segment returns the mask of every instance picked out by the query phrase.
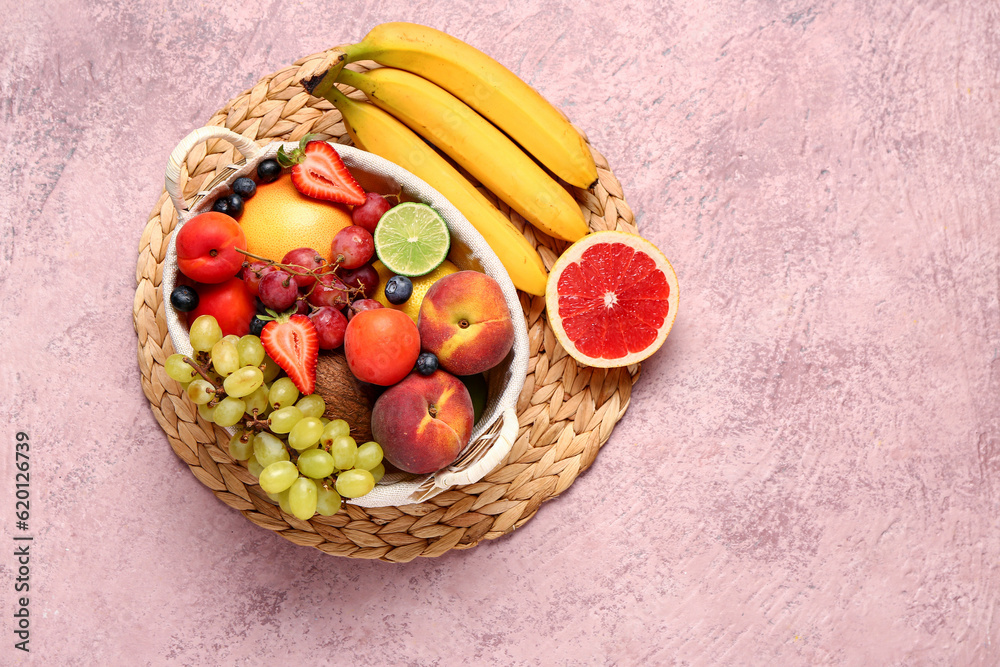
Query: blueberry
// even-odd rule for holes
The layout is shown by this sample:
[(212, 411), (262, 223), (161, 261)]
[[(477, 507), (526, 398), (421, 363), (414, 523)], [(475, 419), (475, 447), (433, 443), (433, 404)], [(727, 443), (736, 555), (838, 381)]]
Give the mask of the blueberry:
[(213, 204), (212, 211), (221, 213), (226, 214), (230, 214), (230, 204), (228, 196), (220, 196)]
[(171, 305), (178, 311), (183, 312), (191, 312), (197, 308), (199, 301), (199, 297), (196, 291), (192, 287), (185, 285), (177, 286), (171, 293), (170, 298)]
[(398, 305), (405, 303), (411, 297), (413, 288), (412, 282), (408, 277), (396, 275), (388, 280), (384, 290), (386, 298), (391, 304)]
[(267, 315), (267, 308), (259, 297), (255, 297), (255, 306), (257, 315)]
[(238, 218), (242, 214), (244, 206), (243, 198), (238, 194), (232, 194), (225, 198), (228, 202), (228, 214), (234, 218)]
[(256, 183), (251, 178), (245, 177), (240, 177), (234, 181), (232, 188), (233, 192), (238, 195), (241, 196), (244, 201), (251, 199), (256, 192)]
[(416, 371), (423, 376), (428, 376), (432, 374), (438, 369), (439, 365), (438, 359), (435, 354), (428, 352), (422, 352), (418, 357), (416, 364)]
[(250, 335), (260, 336), (267, 321), (262, 320), (255, 316), (250, 322), (249, 331)]
[(269, 183), (275, 181), (281, 174), (281, 167), (276, 159), (266, 159), (259, 164), (257, 170), (258, 177), (262, 183)]

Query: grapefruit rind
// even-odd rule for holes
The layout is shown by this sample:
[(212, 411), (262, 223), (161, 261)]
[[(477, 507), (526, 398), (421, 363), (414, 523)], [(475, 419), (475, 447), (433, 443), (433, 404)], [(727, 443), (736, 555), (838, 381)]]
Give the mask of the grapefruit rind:
[[(619, 231), (602, 231), (592, 233), (570, 246), (559, 258), (550, 271), (546, 291), (546, 301), (547, 319), (557, 339), (570, 356), (583, 365), (601, 368), (623, 367), (641, 362), (658, 350), (666, 339), (676, 319), (679, 292), (676, 274), (670, 262), (657, 247), (643, 237)], [(584, 254), (589, 249), (597, 245), (621, 243), (648, 256), (665, 277), (669, 292), (667, 299), (668, 310), (652, 341), (640, 350), (613, 358), (593, 356), (582, 351), (566, 330), (560, 310), (559, 279), (568, 268), (574, 265), (579, 267)]]

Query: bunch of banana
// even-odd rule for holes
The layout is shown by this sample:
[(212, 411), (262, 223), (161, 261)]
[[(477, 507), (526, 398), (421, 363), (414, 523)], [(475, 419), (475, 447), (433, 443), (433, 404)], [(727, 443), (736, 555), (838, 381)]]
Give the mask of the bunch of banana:
[(549, 235), (574, 242), (588, 233), (588, 228), (578, 205), (570, 194), (497, 128), (460, 100), (435, 84), (419, 76), (403, 70), (385, 67), (372, 70), (364, 75), (344, 68), (336, 80), (364, 92), (372, 103), (394, 116), (446, 154), (528, 221)]
[(540, 94), (502, 65), (477, 49), (443, 32), (417, 24), (396, 22), (378, 25), (369, 32), (361, 42), (343, 47), (344, 55), (339, 63), (329, 71), (334, 75), (320, 85), (332, 87), (334, 79), (343, 64), (371, 59), (382, 65), (407, 70), (437, 84), (463, 101), (497, 126), (559, 177), (577, 187), (588, 188), (597, 181), (596, 167), (586, 142), (559, 111), (545, 100)]
[(476, 228), (494, 250), (506, 269), (515, 287), (531, 294), (540, 296), (545, 294), (547, 272), (538, 253), (517, 228), (459, 172), (433, 149), (393, 116), (370, 104), (350, 99), (333, 86), (325, 95), (342, 113), (348, 133), (356, 146), (382, 157), (406, 169), (432, 186), (453, 204)]
[[(361, 42), (343, 47), (342, 58), (325, 74), (306, 84), (315, 95), (327, 98), (340, 109), (355, 143), (410, 170), (448, 197), (481, 232), (505, 264), (522, 267), (516, 272), (507, 267), (516, 286), (536, 295), (544, 292), (544, 268), (537, 254), (511, 224), (462, 175), (412, 132), (424, 137), (535, 226), (554, 237), (576, 242), (589, 231), (575, 199), (533, 160), (531, 156), (568, 183), (588, 189), (597, 180), (597, 170), (587, 144), (562, 114), (517, 76), (477, 49), (440, 31), (410, 23), (389, 23), (376, 26)], [(338, 82), (362, 90), (373, 104), (352, 101), (335, 89)], [(385, 66), (363, 74), (343, 68), (346, 63), (371, 59)], [(524, 284), (535, 283), (534, 290), (518, 285), (518, 277)], [(512, 230), (523, 243), (513, 243)], [(393, 141), (382, 138), (391, 133)]]

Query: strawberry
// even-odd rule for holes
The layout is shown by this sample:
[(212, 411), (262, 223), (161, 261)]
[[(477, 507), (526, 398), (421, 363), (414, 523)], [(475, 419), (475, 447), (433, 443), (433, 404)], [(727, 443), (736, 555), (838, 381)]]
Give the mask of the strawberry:
[(286, 373), (303, 395), (313, 394), (315, 387), (315, 377), (319, 346), (318, 334), (311, 320), (305, 315), (295, 314), (289, 315), (285, 314), (278, 316), (264, 326), (260, 338), (266, 352)]
[(282, 146), (277, 153), (278, 162), (284, 167), (291, 167), (291, 175), (293, 183), (299, 192), (309, 197), (351, 205), (359, 205), (365, 202), (365, 192), (350, 173), (335, 149), (328, 142), (311, 140), (312, 135), (306, 135), (300, 142), (299, 147), (287, 154)]

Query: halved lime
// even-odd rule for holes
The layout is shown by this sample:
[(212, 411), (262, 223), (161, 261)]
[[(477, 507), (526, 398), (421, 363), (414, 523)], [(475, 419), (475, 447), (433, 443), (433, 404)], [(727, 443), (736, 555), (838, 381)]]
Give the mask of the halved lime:
[(377, 256), (393, 273), (409, 277), (421, 276), (437, 268), (447, 256), (450, 246), (450, 234), (444, 219), (432, 208), (424, 203), (404, 202), (392, 208), (380, 218), (374, 234), (374, 243)]

